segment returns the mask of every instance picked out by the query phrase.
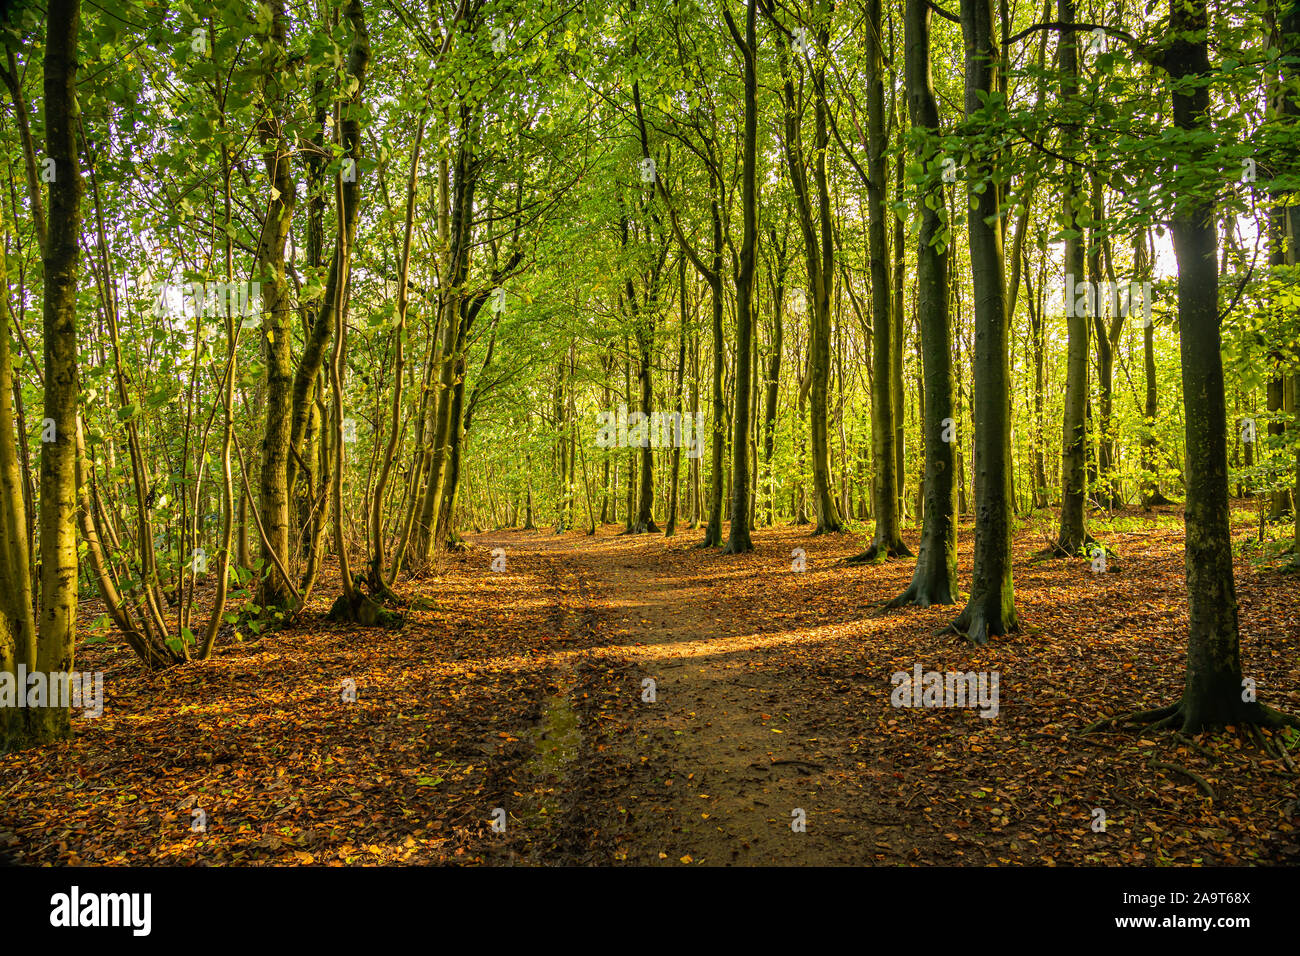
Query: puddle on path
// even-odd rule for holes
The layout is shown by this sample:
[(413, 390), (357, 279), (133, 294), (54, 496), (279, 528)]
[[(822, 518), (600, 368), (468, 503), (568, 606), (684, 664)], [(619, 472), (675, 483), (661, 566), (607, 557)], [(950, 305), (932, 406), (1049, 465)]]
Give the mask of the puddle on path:
[(578, 717), (569, 700), (567, 689), (562, 686), (559, 693), (547, 699), (542, 719), (533, 732), (535, 754), (530, 763), (530, 769), (538, 777), (562, 776), (566, 767), (577, 757), (581, 737), (578, 727)]

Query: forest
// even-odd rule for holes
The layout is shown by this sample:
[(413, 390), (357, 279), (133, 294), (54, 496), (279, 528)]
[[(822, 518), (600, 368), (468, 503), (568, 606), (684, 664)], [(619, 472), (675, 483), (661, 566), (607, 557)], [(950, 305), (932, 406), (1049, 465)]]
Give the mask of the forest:
[(0, 19), (0, 176), (0, 858), (29, 865), (1211, 865), (1300, 863), (1300, 267), (1300, 0), (12, 0)]

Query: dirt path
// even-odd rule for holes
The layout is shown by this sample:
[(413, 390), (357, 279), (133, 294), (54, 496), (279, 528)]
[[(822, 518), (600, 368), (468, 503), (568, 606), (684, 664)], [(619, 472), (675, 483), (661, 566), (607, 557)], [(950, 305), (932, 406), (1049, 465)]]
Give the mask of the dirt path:
[(896, 805), (896, 793), (855, 786), (846, 790), (844, 772), (853, 769), (852, 755), (829, 742), (816, 699), (802, 699), (776, 664), (798, 635), (787, 632), (770, 633), (772, 621), (764, 608), (728, 602), (722, 575), (790, 575), (789, 559), (772, 547), (727, 562), (714, 577), (702, 572), (686, 541), (669, 542), (657, 536), (588, 538), (500, 533), (479, 537), (477, 544), (516, 555), (552, 582), (556, 603), (567, 620), (606, 636), (599, 648), (567, 656), (560, 669), (573, 706), (584, 715), (585, 738), (568, 766), (547, 765), (557, 775), (553, 792), (569, 794), (571, 811), (561, 826), (574, 831), (566, 841), (574, 862), (749, 864), (859, 864), (873, 855), (900, 859), (916, 846), (915, 828), (926, 824), (919, 814)]
[[(427, 575), (403, 582), (405, 622), (399, 629), (357, 629), (324, 617), (337, 584), (326, 580), (313, 607), (291, 628), (223, 646), (211, 662), (146, 674), (119, 642), (86, 643), (79, 668), (104, 672), (104, 714), (74, 718), (74, 738), (0, 759), (0, 854), (34, 864), (304, 865), (455, 864), (1238, 865), (1300, 863), (1300, 806), (1291, 769), (1240, 734), (1224, 733), (1190, 741), (1171, 734), (1081, 731), (1099, 718), (1173, 701), (1182, 690), (1186, 628), (1182, 527), (1177, 518), (1126, 514), (1096, 531), (1124, 560), (1102, 575), (1084, 561), (1037, 560), (1053, 516), (1044, 514), (1019, 529), (1014, 542), (1016, 605), (1026, 629), (976, 648), (945, 630), (956, 608), (876, 610), (907, 586), (912, 560), (848, 569), (838, 561), (861, 548), (858, 534), (811, 536), (809, 528), (769, 527), (754, 533), (754, 553), (730, 557), (696, 547), (699, 531), (663, 536), (502, 531), (477, 535)], [(1251, 515), (1240, 512), (1236, 534), (1243, 666), (1269, 705), (1300, 714), (1300, 595), (1293, 578), (1257, 566), (1250, 555)], [(895, 707), (892, 675), (914, 669), (1000, 675), (998, 712), (989, 720), (969, 706)], [(967, 521), (959, 532), (959, 581), (969, 582), (972, 530)], [(192, 828), (195, 810), (204, 811), (207, 829)]]
[[(914, 566), (910, 559), (850, 570), (838, 562), (860, 545), (853, 535), (812, 537), (807, 528), (773, 527), (754, 534), (755, 552), (732, 558), (695, 548), (700, 534), (621, 536), (608, 527), (598, 535), (501, 532), (480, 536), (472, 547), (505, 548), (567, 642), (546, 658), (562, 699), (557, 720), (543, 715), (537, 749), (530, 790), (546, 794), (515, 860), (527, 863), (961, 865), (1235, 864), (1295, 862), (1298, 804), (1284, 767), (1240, 738), (1225, 734), (1194, 747), (1172, 735), (1080, 734), (1097, 717), (1174, 700), (1181, 689), (1185, 627), (1181, 529), (1143, 519), (1111, 530), (1107, 539), (1125, 558), (1117, 573), (1093, 574), (1087, 562), (1038, 561), (1039, 528), (1016, 536), (1015, 583), (1024, 630), (977, 648), (946, 631), (956, 608), (874, 610), (906, 587)], [(1278, 707), (1297, 711), (1296, 597), (1292, 581), (1257, 569), (1243, 556), (1236, 565), (1247, 666)], [(891, 674), (924, 671), (1000, 674), (999, 709), (992, 720), (970, 707), (895, 707)], [(959, 537), (959, 576), (968, 580), (971, 534), (965, 525)], [(1200, 791), (1189, 769), (1214, 786), (1215, 800)]]

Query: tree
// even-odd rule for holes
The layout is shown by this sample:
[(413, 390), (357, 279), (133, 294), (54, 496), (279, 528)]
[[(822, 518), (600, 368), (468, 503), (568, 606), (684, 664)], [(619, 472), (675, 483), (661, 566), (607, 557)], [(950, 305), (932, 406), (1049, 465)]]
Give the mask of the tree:
[(757, 60), (756, 13), (759, 0), (747, 0), (745, 34), (742, 38), (729, 12), (724, 7), (724, 17), (744, 63), (744, 112), (742, 193), (741, 197), (743, 238), (735, 275), (737, 295), (736, 378), (733, 449), (732, 500), (729, 538), (723, 553), (736, 554), (754, 550), (749, 531), (750, 485), (751, 479), (749, 447), (755, 277), (758, 222), (756, 175), (757, 151)]
[(265, 54), (263, 89), (267, 112), (257, 127), (269, 192), (257, 250), (257, 274), (262, 287), (264, 356), (266, 365), (266, 398), (258, 505), (267, 538), (261, 553), (265, 568), (258, 602), (265, 607), (286, 607), (291, 601), (289, 584), (275, 564), (287, 565), (290, 555), (290, 445), (292, 424), (291, 305), (285, 273), (285, 248), (297, 202), (296, 186), (292, 176), (290, 147), (284, 132), (283, 106), (287, 29), (283, 0), (271, 0), (269, 27), (263, 41)]
[[(40, 471), (40, 605), (34, 670), (49, 676), (72, 672), (78, 598), (78, 571), (75, 518), (76, 500), (76, 431), (78, 388), (77, 343), (77, 289), (83, 184), (77, 158), (77, 49), (80, 20), (80, 0), (51, 0), (47, 9), (47, 33), (44, 66), (44, 103), (47, 157), (52, 161), (53, 177), (48, 187), (48, 233), (44, 253), (44, 351), (45, 419)], [(27, 743), (42, 743), (71, 735), (67, 700), (27, 709)]]
[(931, 80), (930, 51), (930, 9), (926, 0), (908, 0), (905, 13), (905, 63), (907, 96), (918, 162), (925, 177), (920, 212), (921, 221), (917, 244), (917, 308), (924, 368), (924, 436), (925, 466), (922, 534), (916, 566), (909, 588), (892, 602), (892, 606), (953, 604), (958, 596), (957, 577), (954, 465), (955, 430), (948, 278), (948, 252), (943, 238), (945, 211), (942, 183), (936, 181), (940, 157), (933, 138), (939, 130), (939, 115)]
[[(967, 170), (971, 209), (968, 224), (975, 313), (974, 382), (975, 476), (976, 517), (972, 587), (968, 603), (951, 627), (976, 644), (1019, 629), (1014, 600), (1011, 560), (1010, 392), (1009, 387), (1007, 323), (998, 190), (993, 174), (996, 161), (986, 144), (978, 144)], [(998, 57), (990, 0), (962, 0), (961, 17), (965, 46), (965, 108), (968, 125), (985, 125), (996, 118), (995, 91)]]
[[(871, 544), (857, 559), (869, 561), (912, 554), (901, 539), (899, 486), (902, 479), (896, 430), (901, 410), (901, 388), (895, 388), (895, 353), (902, 357), (897, 340), (902, 330), (895, 327), (886, 241), (886, 151), (888, 143), (884, 103), (884, 58), (880, 0), (867, 0), (864, 45), (868, 66), (867, 183), (872, 326), (872, 442), (874, 469), (875, 531)], [(902, 296), (901, 287), (893, 293)]]
[[(1077, 556), (1093, 539), (1086, 529), (1085, 518), (1086, 491), (1085, 464), (1086, 435), (1085, 410), (1088, 392), (1089, 308), (1078, 309), (1078, 298), (1071, 294), (1075, 284), (1084, 281), (1085, 251), (1080, 217), (1083, 201), (1080, 172), (1074, 164), (1067, 164), (1063, 170), (1062, 211), (1065, 251), (1067, 337), (1067, 367), (1062, 436), (1061, 506), (1059, 533), (1050, 552), (1067, 557)], [(1067, 26), (1062, 29), (1059, 42), (1062, 104), (1072, 111), (1078, 90), (1078, 48), (1075, 30)], [(1074, 23), (1074, 0), (1058, 0), (1058, 17), (1064, 24)]]
[[(1184, 198), (1171, 225), (1178, 266), (1178, 306), (1187, 464), (1186, 567), (1189, 616), (1188, 650), (1184, 691), (1180, 702), (1146, 718), (1191, 734), (1236, 724), (1257, 723), (1300, 725), (1300, 721), (1270, 711), (1243, 690), (1229, 511), (1225, 395), (1221, 352), (1218, 283), (1218, 239), (1214, 204), (1203, 188)], [(1199, 134), (1208, 123), (1212, 71), (1209, 59), (1208, 19), (1204, 0), (1170, 0), (1169, 40), (1162, 63), (1169, 75), (1174, 125), (1187, 152), (1181, 164), (1194, 169), (1206, 162), (1204, 140)], [(1293, 9), (1290, 33), (1298, 26)]]
[[(784, 118), (784, 135), (782, 142), (803, 240), (809, 292), (809, 336), (810, 456), (814, 489), (814, 505), (817, 517), (816, 534), (833, 533), (843, 530), (842, 519), (831, 488), (830, 447), (828, 428), (828, 399), (830, 372), (831, 300), (834, 277), (834, 256), (832, 214), (826, 158), (829, 144), (829, 134), (825, 59), (829, 42), (826, 4), (819, 4), (814, 25), (815, 45), (802, 41), (798, 46), (817, 51), (810, 69), (813, 92), (814, 132), (812, 147), (812, 185), (808, 176), (809, 161), (803, 143), (801, 98), (796, 94), (790, 44), (780, 45)], [(791, 35), (766, 7), (766, 12), (784, 38)]]

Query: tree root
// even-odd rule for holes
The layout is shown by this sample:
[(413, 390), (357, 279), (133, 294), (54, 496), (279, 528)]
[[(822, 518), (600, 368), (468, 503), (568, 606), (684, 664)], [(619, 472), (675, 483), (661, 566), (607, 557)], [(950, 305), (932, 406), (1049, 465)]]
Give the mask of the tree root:
[[(1152, 730), (1173, 730), (1176, 736), (1211, 760), (1214, 755), (1191, 739), (1190, 734), (1213, 728), (1188, 725), (1187, 711), (1182, 700), (1176, 703), (1151, 710), (1107, 717), (1086, 726), (1079, 735), (1086, 735), (1105, 727), (1119, 727), (1125, 724), (1141, 724)], [(1285, 728), (1300, 729), (1300, 718), (1273, 709), (1257, 703), (1251, 703), (1232, 720), (1224, 721), (1223, 726), (1234, 726), (1245, 729), (1265, 752), (1280, 759), (1294, 771), (1289, 755), (1283, 752), (1287, 746), (1269, 741), (1260, 728), (1278, 729)]]
[(1113, 726), (1117, 727), (1127, 723), (1146, 723), (1163, 720), (1174, 714), (1181, 713), (1181, 703), (1150, 710), (1135, 712), (1101, 719), (1085, 727), (1081, 734), (1086, 735), (1094, 732), (1102, 727)]
[(937, 632), (941, 634), (950, 633), (958, 634), (974, 645), (979, 646), (987, 644), (990, 638), (1020, 632), (1020, 624), (1013, 618), (1009, 623), (997, 618), (993, 618), (981, 607), (973, 607), (969, 604), (947, 628)]
[(854, 566), (869, 564), (883, 563), (887, 556), (874, 544), (865, 550), (854, 555), (844, 558), (841, 563), (845, 565)]
[(891, 610), (907, 606), (914, 606), (924, 608), (941, 605), (953, 605), (957, 602), (951, 590), (946, 594), (938, 594), (928, 585), (922, 586), (914, 581), (903, 593), (881, 605), (883, 610)]
[(1047, 538), (1047, 547), (1031, 556), (1035, 559), (1052, 558), (1063, 559), (1087, 557), (1088, 553), (1085, 549), (1089, 546), (1099, 544), (1091, 534), (1086, 534), (1084, 539), (1073, 550), (1059, 540), (1053, 541)]
[(1263, 725), (1255, 724), (1247, 725), (1253, 739), (1260, 749), (1270, 756), (1280, 760), (1284, 763), (1290, 772), (1297, 773), (1297, 768), (1289, 753), (1285, 741), (1270, 740), (1264, 733), (1260, 726), (1266, 726), (1272, 729), (1280, 729), (1284, 727), (1294, 727), (1296, 723), (1286, 715), (1267, 709), (1269, 721)]
[(351, 599), (345, 594), (338, 595), (327, 616), (332, 621), (358, 624), (367, 627), (399, 627), (404, 619), (402, 615), (388, 610), (362, 592), (357, 591)]
[(888, 544), (876, 538), (869, 547), (858, 554), (844, 559), (843, 563), (847, 565), (873, 564), (882, 563), (889, 558), (914, 556), (909, 548), (900, 540)]
[(1211, 751), (1197, 742), (1191, 737), (1179, 731), (1174, 734), (1187, 746), (1198, 751), (1204, 757), (1211, 760), (1216, 759), (1216, 755)]
[(826, 525), (824, 526), (819, 524), (812, 533), (815, 537), (826, 534), (837, 534), (842, 533), (847, 529), (841, 524)]
[(1170, 763), (1162, 761), (1152, 760), (1149, 764), (1150, 768), (1162, 769), (1181, 774), (1194, 781), (1201, 791), (1213, 801), (1217, 798), (1215, 791), (1205, 778), (1193, 771), (1180, 765)]

